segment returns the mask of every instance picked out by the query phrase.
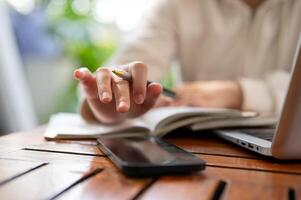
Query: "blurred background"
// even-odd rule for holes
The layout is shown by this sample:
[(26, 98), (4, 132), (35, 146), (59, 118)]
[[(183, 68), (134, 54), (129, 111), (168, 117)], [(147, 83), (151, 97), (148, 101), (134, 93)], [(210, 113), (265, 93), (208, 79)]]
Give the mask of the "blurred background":
[(8, 132), (30, 129), (36, 126), (47, 122), (51, 114), (58, 112), (77, 112), (77, 83), (72, 78), (72, 73), (75, 68), (82, 66), (87, 67), (94, 72), (99, 66), (103, 65), (125, 40), (129, 37), (149, 5), (149, 1), (145, 0), (31, 0), (0, 0), (0, 110), (0, 134), (10, 133)]

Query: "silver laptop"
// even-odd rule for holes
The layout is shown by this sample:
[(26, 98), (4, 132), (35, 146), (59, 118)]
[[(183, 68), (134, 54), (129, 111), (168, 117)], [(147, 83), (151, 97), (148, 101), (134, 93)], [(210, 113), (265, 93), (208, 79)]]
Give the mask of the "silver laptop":
[(301, 159), (301, 37), (300, 37), (292, 71), (290, 83), (280, 117), (276, 128), (254, 129), (221, 130), (217, 130), (216, 133), (221, 137), (243, 147), (267, 156), (271, 156), (280, 159)]

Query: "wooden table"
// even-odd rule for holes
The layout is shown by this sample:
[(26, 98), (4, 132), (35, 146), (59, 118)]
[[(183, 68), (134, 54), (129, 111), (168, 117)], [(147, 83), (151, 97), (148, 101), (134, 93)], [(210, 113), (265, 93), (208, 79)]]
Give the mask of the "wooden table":
[(168, 199), (172, 200), (179, 199), (189, 200), (194, 199), (284, 199), (301, 199), (301, 161), (282, 162), (262, 157), (224, 141), (203, 133), (189, 133), (183, 129), (175, 136), (167, 136), (167, 140), (195, 154), (207, 162), (206, 170), (193, 175), (179, 176), (164, 176), (156, 178), (130, 179), (121, 174), (96, 146), (96, 141), (45, 141), (42, 135), (44, 128), (40, 128), (33, 131), (11, 134), (0, 138), (0, 199), (78, 199), (82, 200), (99, 199), (146, 199), (153, 200)]

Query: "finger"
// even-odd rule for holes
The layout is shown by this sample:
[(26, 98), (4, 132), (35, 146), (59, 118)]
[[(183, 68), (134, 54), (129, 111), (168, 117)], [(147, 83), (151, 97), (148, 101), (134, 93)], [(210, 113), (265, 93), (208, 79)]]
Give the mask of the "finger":
[(152, 108), (155, 104), (157, 100), (162, 93), (162, 86), (158, 83), (151, 83), (147, 88), (147, 92), (145, 100), (143, 104), (143, 108), (146, 110), (148, 110)]
[(75, 79), (79, 80), (83, 87), (87, 97), (89, 99), (97, 98), (98, 96), (97, 88), (96, 84), (96, 80), (94, 76), (90, 71), (89, 69), (85, 68), (79, 68), (74, 71), (73, 76)]
[(117, 77), (113, 78), (113, 83), (112, 81), (114, 95), (116, 103), (116, 110), (119, 112), (124, 113), (130, 110), (130, 98), (129, 85), (128, 81), (126, 81), (120, 78), (115, 78)]
[(107, 103), (111, 102), (112, 98), (111, 81), (111, 71), (108, 69), (110, 68), (102, 67), (104, 68), (99, 68), (96, 72), (96, 80), (98, 91), (99, 98), (101, 102), (106, 103)]
[(147, 79), (147, 65), (141, 62), (134, 62), (130, 64), (129, 65), (129, 72), (130, 72), (132, 76), (132, 80), (133, 98), (135, 103), (137, 104), (141, 104), (144, 102), (146, 93)]

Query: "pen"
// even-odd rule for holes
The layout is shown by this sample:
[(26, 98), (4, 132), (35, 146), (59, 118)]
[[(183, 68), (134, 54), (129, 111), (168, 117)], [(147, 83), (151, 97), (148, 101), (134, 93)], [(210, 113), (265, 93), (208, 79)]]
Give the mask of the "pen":
[[(112, 70), (113, 73), (124, 80), (131, 82), (132, 80), (132, 76), (127, 72), (123, 70), (117, 69)], [(168, 89), (163, 87), (163, 95), (170, 97), (174, 99), (176, 98), (176, 93)], [(151, 81), (147, 81), (147, 85), (151, 84), (152, 83)]]

